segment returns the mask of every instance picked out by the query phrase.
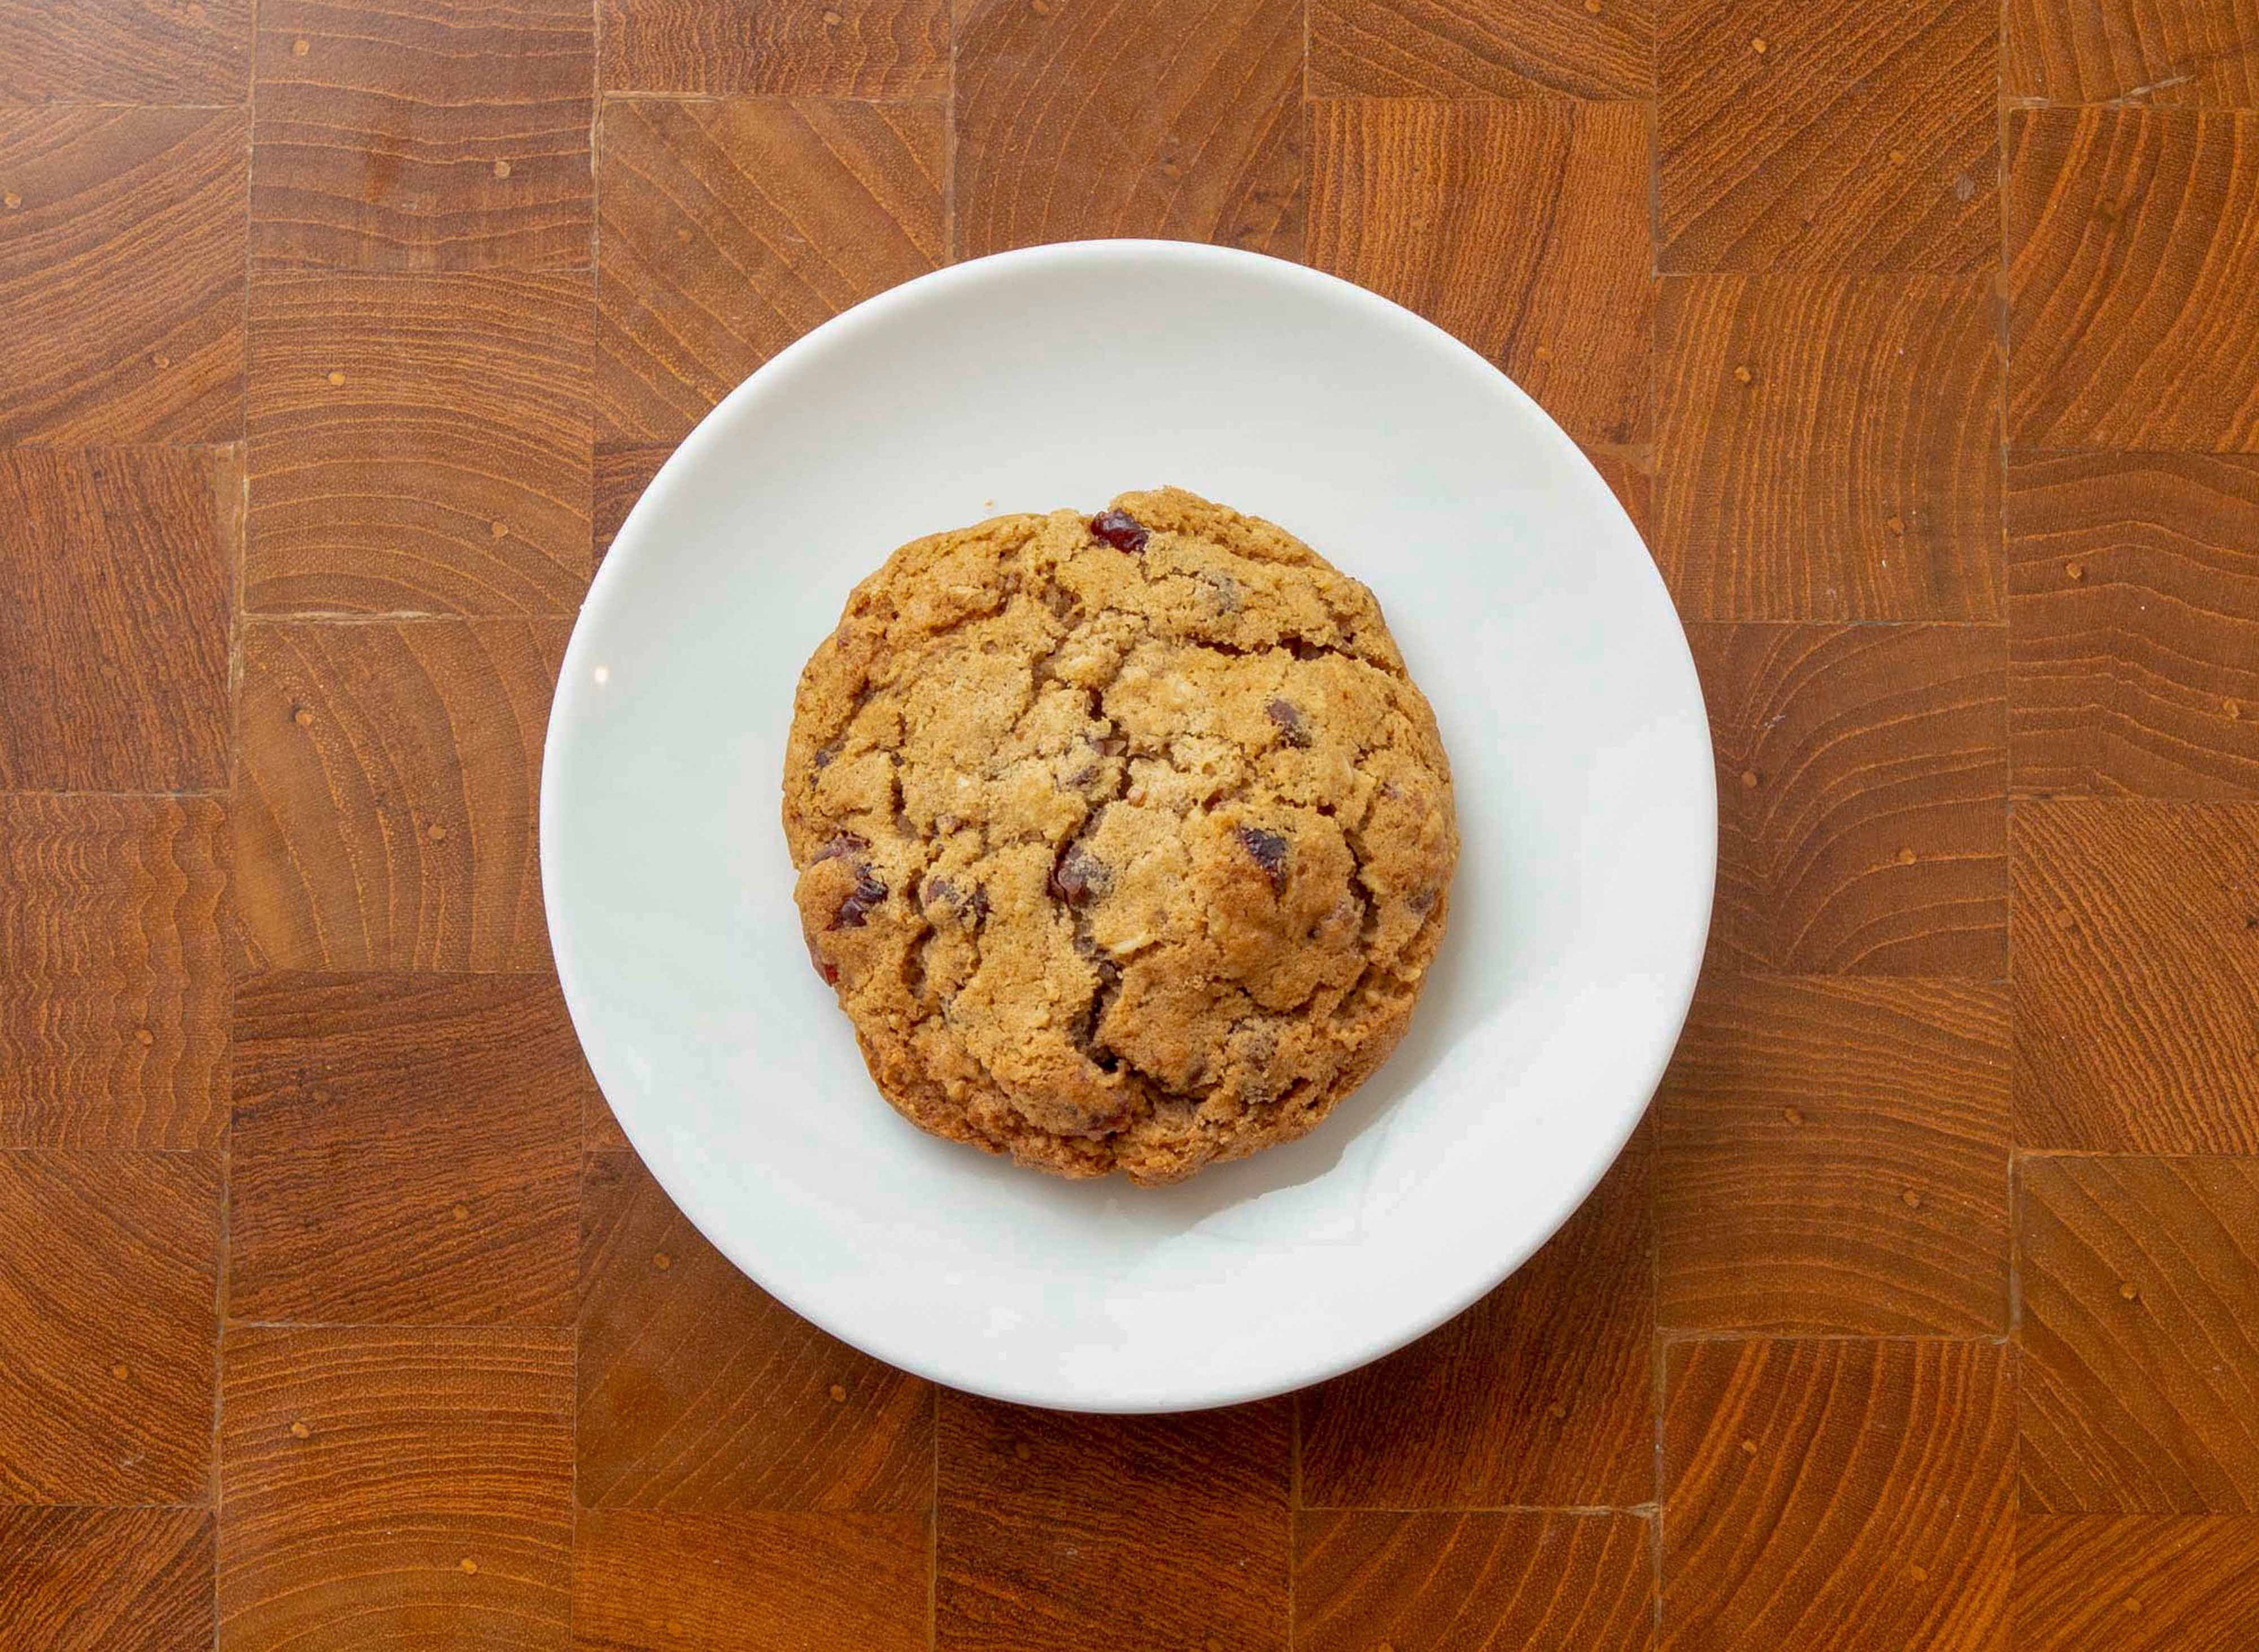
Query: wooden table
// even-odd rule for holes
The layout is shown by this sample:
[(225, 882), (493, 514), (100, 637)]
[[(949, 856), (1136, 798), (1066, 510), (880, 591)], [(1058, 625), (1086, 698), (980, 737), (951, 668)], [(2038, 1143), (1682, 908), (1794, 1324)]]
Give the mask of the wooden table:
[[(2259, 1644), (2259, 11), (2235, 0), (503, 0), (0, 1), (0, 1648), (1183, 1648), (2231, 1652)], [(1423, 309), (1530, 388), (1621, 491), (1682, 608), (1711, 701), (1724, 818), (1713, 958), (1678, 1061), (1635, 1149), (1542, 1257), (1464, 1318), (1371, 1371), (1229, 1413), (1126, 1421), (1044, 1415), (932, 1391), (816, 1333), (723, 1264), (638, 1166), (587, 1077), (550, 973), (532, 808), (549, 689), (577, 602), (627, 504), (713, 400), (811, 324), (944, 260), (1060, 237), (1205, 237), (1315, 262)]]

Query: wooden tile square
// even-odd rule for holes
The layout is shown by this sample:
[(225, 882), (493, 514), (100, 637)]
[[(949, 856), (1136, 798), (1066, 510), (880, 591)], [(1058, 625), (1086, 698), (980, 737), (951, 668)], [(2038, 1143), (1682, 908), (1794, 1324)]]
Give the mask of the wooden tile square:
[(554, 981), (544, 976), (310, 976), (280, 971), (247, 979), (235, 996), (230, 1314), (242, 1320), (419, 1324), (570, 1323), (577, 1270), (582, 1105), (595, 1089)]
[(2007, 973), (2006, 635), (1991, 626), (1696, 625), (1689, 630), (1710, 713), (1721, 800), (1720, 873), (1710, 942), (1713, 958), (1731, 966), (1818, 974), (1862, 973), (1997, 979)]
[(1654, 1406), (1651, 1349), (1654, 1314), (1650, 1148), (1637, 1136), (1584, 1207), (1527, 1264), (1472, 1309), (1396, 1355), (1301, 1394), (1302, 1507), (1494, 1508), (1506, 1506), (1628, 1506), (1650, 1501), (1653, 1494)]
[(592, 1509), (579, 1514), (574, 1557), (575, 1647), (581, 1652), (671, 1652), (687, 1645), (717, 1652), (766, 1652), (787, 1647), (853, 1648), (855, 1652), (926, 1652), (930, 1597), (930, 1538), (927, 1516), (789, 1513), (718, 1516)]
[(760, 1290), (706, 1243), (631, 1155), (605, 1152), (588, 1157), (584, 1196), (579, 1346), (578, 1500), (584, 1508), (638, 1508), (678, 1513), (921, 1513), (931, 1506), (932, 1398), (930, 1386), (832, 1340)]
[(2014, 1096), (2017, 1141), (2024, 1147), (2171, 1152), (2259, 1153), (2259, 804), (2184, 805), (2066, 800), (2019, 802), (2013, 821)]
[(1283, 1399), (1219, 1411), (1138, 1417), (1077, 1415), (1006, 1406), (947, 1391), (941, 1396), (935, 1647), (941, 1652), (1047, 1652), (1052, 1648), (1227, 1648), (1232, 1652), (1286, 1652), (1289, 1638), (1291, 1406)]
[(2006, 1347), (1931, 1341), (1700, 1342), (1677, 1343), (1668, 1352), (1663, 1445), (1664, 1478), (1662, 1648), (1675, 1652), (1776, 1646), (1804, 1652), (2005, 1652), (2013, 1544), (2013, 1418)]
[(1298, 1652), (1363, 1652), (1385, 1644), (1398, 1652), (1650, 1652), (1654, 1631), (1653, 1533), (1649, 1520), (1621, 1513), (1499, 1513), (1453, 1514), (1384, 1512), (1300, 1513), (1295, 1525), (1294, 1646)]
[(0, 1603), (5, 1603), (7, 1645), (46, 1652), (164, 1652), (164, 1648), (210, 1647), (213, 1634), (213, 1515), (196, 1508), (0, 1507)]
[(1309, 262), (1403, 303), (1451, 331), (1509, 374), (1580, 442), (1623, 444), (1646, 437), (1653, 287), (1650, 273), (1648, 114), (1637, 104), (1584, 105), (1555, 101), (1452, 103), (1354, 101), (1313, 104)]
[(1691, 618), (1792, 620), (1989, 620), (2001, 617), (1999, 417), (2000, 353), (1992, 281), (1943, 277), (1707, 276), (1662, 281), (1657, 315), (1657, 526), (1650, 545), (1684, 615)]
[(2210, 1157), (2026, 1157), (2019, 1165), (2020, 1506), (2028, 1513), (2259, 1513), (2259, 1161)]
[(2027, 1515), (2018, 1522), (2016, 1571), (2013, 1594), (2014, 1652), (2084, 1652), (2106, 1645), (2113, 1652), (2184, 1652), (2198, 1648), (2230, 1648), (2246, 1645), (2259, 1618), (2259, 1520), (2246, 1516), (2181, 1518)]
[(607, 445), (598, 446), (595, 458), (592, 513), (595, 561), (600, 564), (631, 510), (674, 448), (671, 444), (624, 445)]
[(2259, 114), (2097, 107), (2008, 111), (2006, 240), (2010, 319), (2009, 439), (2019, 447), (2259, 451), (2259, 311), (2249, 296), (2259, 286)]
[(1993, 0), (1870, 0), (1853, 7), (1815, 7), (1793, 0), (1693, 0), (1666, 13), (1657, 49), (1659, 267), (1665, 272), (1963, 272), (1993, 268), (1999, 255), (1997, 84), (1999, 11)]
[(535, 844), (540, 751), (569, 621), (492, 619), (252, 625), (244, 633), (235, 815), (237, 899), (247, 942), (259, 965), (301, 969), (538, 971), (549, 967)]
[(6, 295), (9, 324), (0, 330), (0, 443), (232, 442), (242, 432), (245, 195), (250, 123), (247, 110), (81, 107), (0, 110), (0, 294)]
[(248, 402), (250, 495), (244, 582), (250, 612), (551, 614), (576, 612), (590, 570), (591, 388), (595, 311), (588, 275), (467, 273), (417, 276), (346, 274), (261, 281), (253, 287)]
[(2191, 799), (2259, 799), (2259, 459), (2197, 454), (2012, 455), (2007, 477), (2012, 773), (2019, 794), (2082, 794)]
[(1658, 1322), (1671, 1330), (1788, 1334), (1998, 1335), (2006, 1333), (2008, 1307), (2009, 1028), (2006, 987), (1950, 982), (1740, 975), (1714, 970), (1704, 983), (1657, 1101)]
[(252, 0), (200, 0), (192, 7), (93, 4), (18, 5), (0, 10), (0, 103), (237, 104), (248, 97)]
[(0, 795), (0, 1149), (43, 1146), (216, 1148), (226, 1122), (228, 984), (224, 936), (229, 838), (223, 804), (217, 799)]
[(0, 451), (0, 788), (85, 791), (220, 790), (226, 783), (229, 618), (242, 478), (236, 454), (140, 447), (72, 452)]
[(2004, 100), (2099, 104), (2124, 100), (2146, 106), (2174, 105), (2249, 108), (2259, 103), (2259, 13), (2238, 0), (2006, 0), (2002, 43), (2001, 89)]
[(951, 43), (949, 0), (601, 0), (602, 80), (605, 90), (719, 95), (756, 93), (879, 99), (944, 98), (950, 89)]
[(606, 102), (602, 145), (598, 432), (609, 445), (672, 444), (759, 365), (812, 327), (864, 298), (936, 267), (944, 260), (944, 175), (947, 117), (942, 104), (882, 105), (805, 100), (688, 103), (642, 99)]
[(220, 1178), (217, 1159), (208, 1152), (0, 1151), (0, 1346), (10, 1350), (0, 1371), (0, 1502), (69, 1505), (210, 1503)]
[(1540, 5), (1509, 0), (1312, 0), (1309, 11), (1309, 85), (1313, 96), (1642, 98), (1652, 97), (1656, 25), (1654, 0), (1600, 0), (1599, 4)]
[(255, 53), (258, 128), (252, 165), (251, 248), (261, 264), (408, 270), (586, 268), (591, 261), (593, 203), (590, 145), (595, 75), (594, 14), (585, 0), (260, 0)]
[(572, 1347), (561, 1333), (531, 1330), (348, 1328), (279, 1329), (230, 1325), (224, 1349), (218, 1569), (219, 1652), (460, 1648), (474, 1631), (478, 1646), (518, 1652), (562, 1652), (572, 1644)]
[(1051, 0), (1040, 11), (1025, 0), (962, 0), (957, 8), (955, 255), (966, 259), (1021, 246), (1085, 238), (1156, 237), (1228, 244), (1292, 259), (1303, 252), (1303, 6), (1293, 0), (1124, 0), (1114, 5)]

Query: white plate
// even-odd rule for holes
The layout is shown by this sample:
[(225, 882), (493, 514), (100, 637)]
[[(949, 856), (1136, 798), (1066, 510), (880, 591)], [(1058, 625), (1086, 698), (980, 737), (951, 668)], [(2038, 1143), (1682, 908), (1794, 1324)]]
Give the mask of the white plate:
[[(1283, 1392), (1370, 1361), (1457, 1313), (1522, 1262), (1586, 1197), (1641, 1117), (1682, 1024), (1702, 954), (1715, 865), (1715, 785), (1702, 701), (1683, 633), (1641, 539), (1602, 480), (1543, 411), (1477, 354), (1390, 302), (1297, 265), (1190, 244), (1122, 241), (1052, 246), (962, 264), (900, 287), (816, 329), (727, 397), (672, 457), (627, 520), (594, 583), (567, 651), (547, 738), (539, 826), (547, 916), (566, 996), (594, 1072), (638, 1151), (690, 1219), (733, 1262), (801, 1314), (880, 1358), (950, 1385), (1025, 1403), (1103, 1412), (1197, 1408)], [(908, 538), (1006, 510), (1096, 507), (1118, 490), (1169, 482), (1275, 519), (1372, 587), (1437, 716), (1454, 769), (1464, 844), (1447, 940), (1407, 1039), (1386, 1066), (1308, 1138), (1161, 1191), (1057, 1180), (920, 1134), (883, 1103), (802, 945), (780, 813), (781, 763), (796, 675), (856, 582)]]

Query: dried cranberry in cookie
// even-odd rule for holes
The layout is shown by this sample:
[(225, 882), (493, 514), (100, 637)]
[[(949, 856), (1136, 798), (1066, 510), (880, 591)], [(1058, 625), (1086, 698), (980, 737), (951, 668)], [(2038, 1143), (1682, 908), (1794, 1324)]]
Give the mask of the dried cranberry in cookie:
[(1150, 538), (1149, 530), (1135, 518), (1119, 509), (1112, 509), (1094, 516), (1089, 524), (1092, 535), (1120, 551), (1134, 554), (1143, 552)]

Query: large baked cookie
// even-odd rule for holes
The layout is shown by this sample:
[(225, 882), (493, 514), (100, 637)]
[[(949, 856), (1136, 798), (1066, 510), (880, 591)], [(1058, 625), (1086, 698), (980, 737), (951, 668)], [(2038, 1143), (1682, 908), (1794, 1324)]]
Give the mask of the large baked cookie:
[(890, 1103), (922, 1128), (1057, 1173), (1165, 1183), (1307, 1132), (1372, 1071), (1401, 1036), (1442, 935), (1457, 844), (1448, 766), (1429, 707), (1411, 681), (1372, 595), (1281, 529), (1176, 489), (1122, 495), (1105, 513), (1008, 516), (906, 545), (859, 588), (800, 681), (784, 778), (784, 814), (809, 951), (855, 1024), (872, 1075)]

